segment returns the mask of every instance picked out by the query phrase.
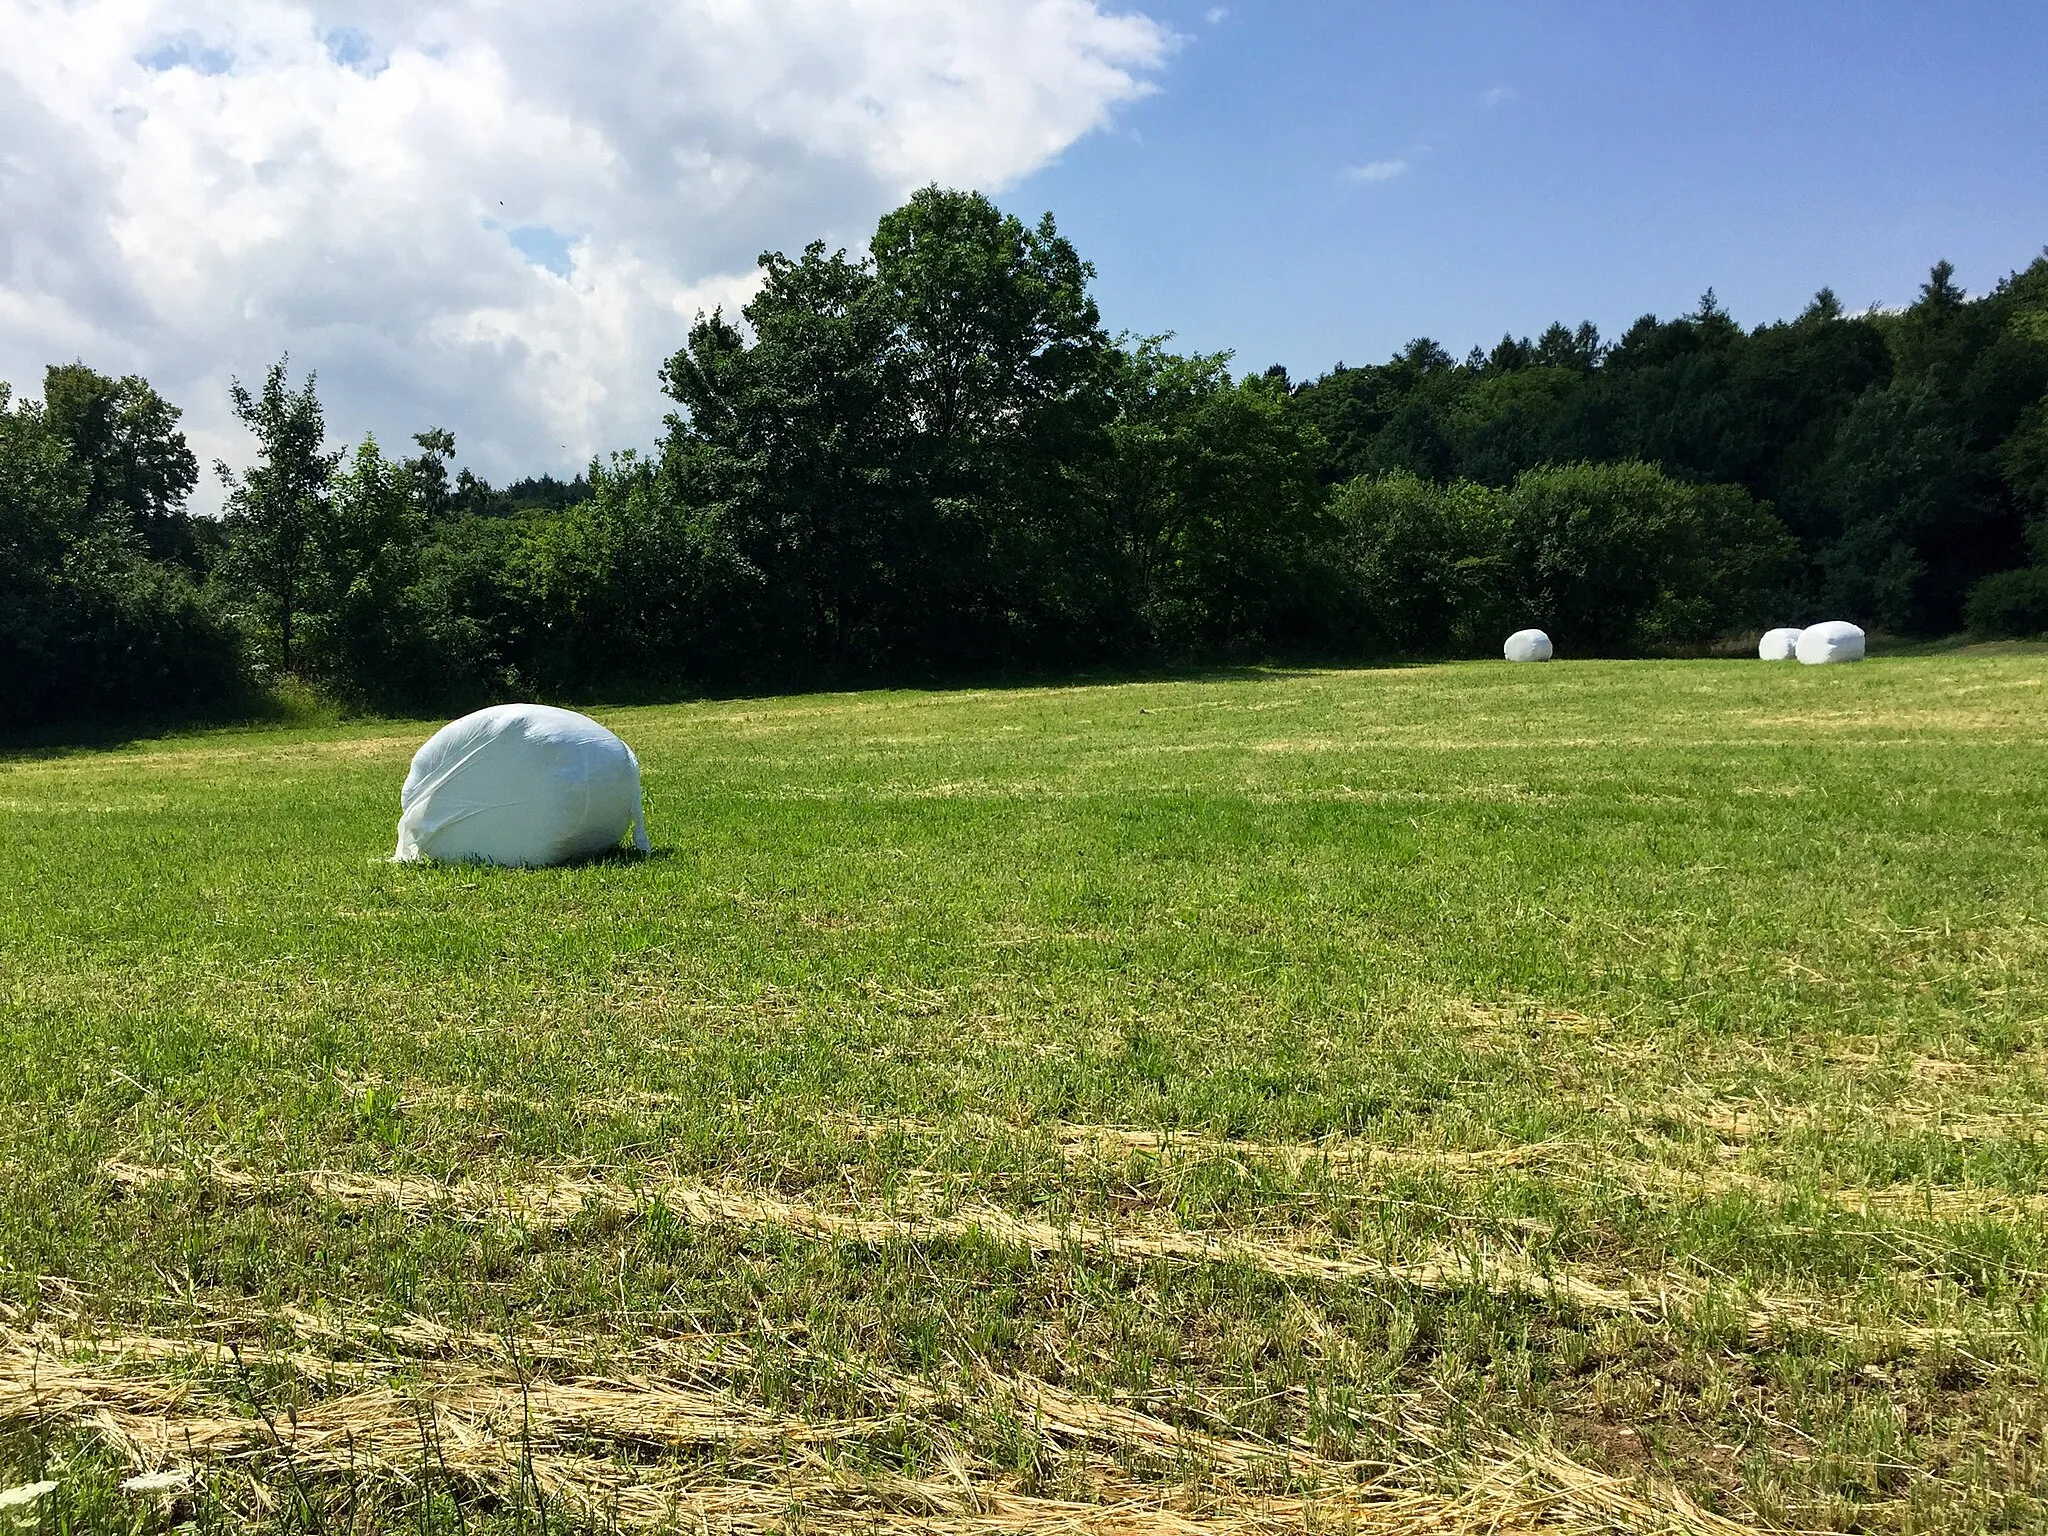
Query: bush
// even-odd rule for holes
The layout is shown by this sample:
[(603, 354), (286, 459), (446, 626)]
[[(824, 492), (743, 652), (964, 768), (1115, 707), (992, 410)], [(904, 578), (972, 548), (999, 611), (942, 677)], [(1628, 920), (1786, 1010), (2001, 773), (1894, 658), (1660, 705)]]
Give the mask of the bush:
[(1382, 650), (1404, 655), (1491, 654), (1506, 633), (1527, 624), (1542, 627), (1573, 656), (1636, 654), (1652, 649), (1696, 647), (1765, 618), (1780, 605), (1797, 557), (1790, 535), (1770, 510), (1736, 486), (1683, 484), (1642, 463), (1549, 466), (1525, 472), (1505, 492), (1465, 480), (1439, 486), (1404, 472), (1355, 480), (1338, 491), (1331, 508), (1348, 553), (1352, 597), (1365, 631)]
[(124, 539), (80, 540), (57, 565), (8, 583), (0, 608), (0, 727), (15, 728), (88, 717), (172, 718), (213, 713), (240, 705), (246, 693), (240, 645), (234, 631), (204, 604), (194, 582), (179, 569), (142, 558)]
[(1650, 648), (1700, 648), (1732, 632), (1764, 628), (1791, 606), (1799, 556), (1795, 539), (1771, 509), (1737, 485), (1709, 484), (1684, 486), (1691, 513), (1679, 526), (1680, 538), (1669, 554), (1658, 601), (1640, 622), (1636, 642)]
[(1691, 593), (1667, 594), (1667, 573), (1682, 547), (1690, 544), (1692, 506), (1684, 488), (1647, 464), (1575, 464), (1535, 468), (1520, 475), (1507, 497), (1517, 621), (1544, 628), (1571, 656), (1622, 654), (1641, 646), (1643, 622), (1663, 599), (1690, 597)]
[(1349, 550), (1349, 576), (1360, 612), (1357, 629), (1370, 647), (1392, 654), (1410, 656), (1477, 655), (1491, 650), (1509, 625), (1507, 521), (1500, 493), (1467, 481), (1439, 487), (1404, 471), (1359, 478), (1338, 490), (1330, 509)]
[(232, 630), (205, 606), (191, 576), (181, 566), (149, 560), (141, 536), (120, 509), (95, 512), (89, 503), (89, 480), (37, 405), (14, 405), (0, 384), (0, 728), (35, 726), (66, 718), (120, 715), (163, 717), (209, 712), (238, 702), (243, 691), (240, 649)]
[(1971, 633), (1988, 638), (2021, 638), (2048, 634), (2048, 565), (2005, 571), (1982, 580), (1969, 593), (1965, 607), (1965, 619)]

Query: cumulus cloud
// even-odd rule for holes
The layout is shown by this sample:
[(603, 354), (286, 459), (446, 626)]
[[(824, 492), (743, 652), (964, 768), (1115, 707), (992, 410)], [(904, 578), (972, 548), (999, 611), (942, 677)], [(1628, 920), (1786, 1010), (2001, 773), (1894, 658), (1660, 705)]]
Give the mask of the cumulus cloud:
[(1083, 0), (588, 0), (574, 7), (492, 6), (473, 0), (305, 0), (0, 0), (0, 366), (0, 376), (33, 393), (44, 363), (79, 357), (107, 371), (141, 371), (181, 405), (201, 456), (246, 457), (246, 442), (224, 408), (229, 374), (253, 380), (282, 350), (318, 372), (337, 436), (373, 427), (390, 438), (435, 423), (455, 429), (463, 458), (494, 477), (579, 466), (593, 451), (650, 441), (662, 409), (653, 374), (698, 310), (745, 301), (760, 250), (820, 236), (855, 246), (880, 212), (926, 181), (996, 190), (1046, 163), (1148, 89), (1174, 40), (1161, 24)]
[(1344, 172), (1347, 179), (1364, 183), (1372, 183), (1390, 180), (1404, 174), (1409, 168), (1407, 161), (1400, 159), (1388, 159), (1347, 167)]

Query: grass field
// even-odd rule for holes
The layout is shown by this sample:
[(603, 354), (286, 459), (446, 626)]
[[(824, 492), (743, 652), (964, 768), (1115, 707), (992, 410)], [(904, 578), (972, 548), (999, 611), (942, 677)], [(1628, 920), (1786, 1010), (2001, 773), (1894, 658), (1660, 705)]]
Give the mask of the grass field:
[(0, 1147), (0, 1465), (16, 1529), (581, 1530), (1009, 1532), (2048, 1530), (2048, 654), (2010, 650), (1813, 669), (1746, 662), (1498, 664), (999, 691), (838, 695), (599, 712), (641, 755), (656, 853), (543, 872), (388, 864), (399, 781), (428, 724), (229, 732), (0, 758)]

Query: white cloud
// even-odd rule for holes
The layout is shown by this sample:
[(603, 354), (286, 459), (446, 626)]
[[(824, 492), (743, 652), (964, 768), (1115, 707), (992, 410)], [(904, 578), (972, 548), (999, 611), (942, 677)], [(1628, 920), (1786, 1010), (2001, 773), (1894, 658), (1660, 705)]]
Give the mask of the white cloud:
[(1227, 6), (1218, 5), (1208, 8), (1204, 13), (1205, 19), (1210, 26), (1220, 25), (1230, 14)]
[(1403, 174), (1409, 169), (1408, 162), (1400, 158), (1377, 161), (1345, 168), (1344, 175), (1350, 180), (1367, 183), (1388, 181)]
[(1515, 96), (1514, 89), (1502, 86), (1490, 89), (1481, 95), (1480, 104), (1484, 109), (1491, 109), (1504, 103)]
[(34, 393), (44, 363), (78, 356), (108, 371), (141, 371), (181, 405), (200, 456), (244, 459), (248, 445), (225, 408), (229, 374), (252, 380), (288, 346), (296, 369), (316, 367), (336, 438), (374, 427), (391, 442), (432, 423), (455, 429), (463, 458), (494, 477), (578, 467), (592, 451), (651, 442), (663, 407), (653, 373), (699, 308), (744, 301), (758, 251), (820, 237), (857, 246), (877, 214), (926, 181), (996, 190), (1044, 164), (1146, 90), (1174, 41), (1159, 23), (1078, 0), (589, 0), (575, 7), (487, 6), (472, 0), (0, 0), (0, 360), (0, 377)]

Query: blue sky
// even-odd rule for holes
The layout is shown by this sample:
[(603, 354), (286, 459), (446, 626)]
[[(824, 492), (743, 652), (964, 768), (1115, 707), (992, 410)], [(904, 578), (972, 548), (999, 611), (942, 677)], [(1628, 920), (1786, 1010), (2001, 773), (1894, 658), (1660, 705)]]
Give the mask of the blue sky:
[(1743, 3), (1399, 4), (1279, 0), (1214, 7), (1183, 3), (1145, 7), (1183, 35), (1149, 96), (1000, 198), (1020, 214), (1049, 208), (1099, 271), (1098, 296), (1112, 328), (1176, 332), (1183, 347), (1233, 350), (1246, 369), (1282, 361), (1300, 378), (1342, 361), (1380, 361), (1415, 335), (1431, 335), (1454, 350), (1589, 317), (1610, 337), (1643, 312), (1682, 313), (1709, 284), (1745, 325), (1795, 313), (1826, 283), (1850, 306), (1908, 301), (1936, 258), (1952, 259), (1969, 290), (1980, 291), (2048, 245), (2048, 4)]

